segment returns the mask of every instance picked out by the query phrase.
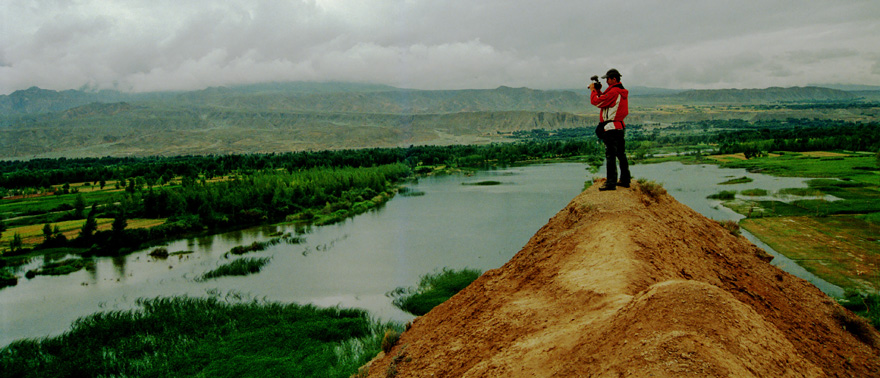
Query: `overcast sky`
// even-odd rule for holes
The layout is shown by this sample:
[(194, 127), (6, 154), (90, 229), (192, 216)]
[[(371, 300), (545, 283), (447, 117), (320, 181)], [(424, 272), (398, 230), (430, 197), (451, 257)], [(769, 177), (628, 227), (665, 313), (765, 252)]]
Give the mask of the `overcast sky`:
[(545, 89), (584, 87), (590, 75), (601, 74), (613, 66), (622, 72), (624, 85), (671, 88), (758, 88), (826, 83), (880, 85), (880, 0), (751, 0), (599, 1), (587, 0), (145, 0), (0, 0), (0, 95), (34, 86), (49, 89), (108, 88), (126, 91), (191, 90), (214, 86), (273, 81), (356, 81), (423, 89), (494, 88), (501, 85)]

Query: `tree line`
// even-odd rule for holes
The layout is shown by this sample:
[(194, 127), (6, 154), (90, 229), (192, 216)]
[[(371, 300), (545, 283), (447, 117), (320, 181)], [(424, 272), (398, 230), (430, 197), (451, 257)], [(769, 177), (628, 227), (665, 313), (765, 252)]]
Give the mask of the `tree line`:
[(442, 164), (459, 167), (477, 167), (488, 164), (509, 164), (519, 161), (545, 158), (602, 153), (594, 141), (580, 140), (556, 141), (535, 141), (477, 146), (460, 145), (448, 146), (413, 146), (406, 148), (379, 148), (352, 150), (332, 150), (261, 154), (213, 155), (163, 157), (123, 157), (36, 159), (21, 161), (0, 161), (0, 188), (12, 189), (42, 187), (77, 182), (104, 182), (139, 177), (149, 184), (168, 182), (175, 177), (193, 178), (204, 177), (211, 178), (237, 172), (245, 173), (271, 169), (284, 169), (291, 172), (319, 167), (370, 167), (389, 164), (402, 163), (412, 167), (421, 164), (429, 165)]
[[(179, 186), (165, 186), (130, 192), (124, 192), (103, 206), (92, 208), (78, 238), (70, 242), (72, 246), (88, 248), (95, 254), (114, 254), (123, 248), (133, 248), (152, 241), (175, 237), (189, 232), (239, 227), (283, 220), (287, 218), (309, 221), (325, 219), (332, 222), (374, 208), (390, 198), (393, 185), (409, 175), (411, 171), (407, 166), (398, 163), (366, 168), (317, 168), (294, 172), (268, 170), (211, 183), (204, 180), (189, 182)], [(131, 218), (167, 218), (164, 224), (150, 228), (126, 229), (126, 220)], [(94, 213), (115, 219), (110, 231), (94, 231)]]
[(636, 127), (628, 138), (636, 147), (642, 144), (649, 144), (653, 146), (693, 146), (702, 144), (717, 146), (716, 153), (725, 154), (745, 152), (752, 153), (776, 151), (846, 150), (875, 152), (880, 150), (880, 123), (874, 122), (867, 123), (829, 120), (801, 119), (745, 121), (737, 119), (731, 120), (713, 120), (694, 122), (682, 122), (665, 129), (648, 131)]

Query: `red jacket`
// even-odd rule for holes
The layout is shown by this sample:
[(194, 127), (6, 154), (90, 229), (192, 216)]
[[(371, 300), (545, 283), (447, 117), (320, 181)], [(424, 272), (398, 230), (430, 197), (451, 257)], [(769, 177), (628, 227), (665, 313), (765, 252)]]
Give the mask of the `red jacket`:
[(600, 94), (596, 91), (591, 91), (591, 104), (600, 108), (600, 122), (609, 121), (613, 121), (615, 129), (625, 129), (624, 119), (628, 114), (628, 91), (619, 83), (608, 88), (604, 93)]

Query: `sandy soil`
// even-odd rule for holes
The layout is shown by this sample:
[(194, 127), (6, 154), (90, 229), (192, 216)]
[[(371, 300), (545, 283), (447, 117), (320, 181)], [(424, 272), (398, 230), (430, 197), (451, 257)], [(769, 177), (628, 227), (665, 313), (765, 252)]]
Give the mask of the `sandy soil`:
[(849, 377), (880, 377), (880, 334), (810, 284), (767, 263), (772, 258), (744, 238), (735, 235), (663, 193), (634, 184), (633, 188), (599, 193), (597, 184), (578, 196), (532, 237), (528, 244), (503, 267), (489, 271), (463, 291), (414, 322), (388, 354), (378, 356), (369, 367), (369, 377)]

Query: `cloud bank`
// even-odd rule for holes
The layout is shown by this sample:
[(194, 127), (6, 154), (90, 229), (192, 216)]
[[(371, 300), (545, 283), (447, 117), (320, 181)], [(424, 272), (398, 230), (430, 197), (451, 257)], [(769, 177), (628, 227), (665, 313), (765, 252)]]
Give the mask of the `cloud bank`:
[(588, 77), (616, 66), (630, 85), (676, 88), (756, 88), (827, 83), (880, 85), (880, 1), (807, 1), (751, 0), (712, 2), (687, 0), (671, 2), (643, 0), (629, 2), (552, 0), (540, 2), (516, 0), (451, 1), (405, 0), (367, 0), (207, 1), (147, 0), (113, 1), (11, 0), (0, 3), (0, 95), (34, 86), (51, 89), (88, 88), (133, 91), (191, 90), (214, 86), (273, 81), (355, 81), (424, 89), (492, 88), (502, 85), (547, 89), (584, 87)]

